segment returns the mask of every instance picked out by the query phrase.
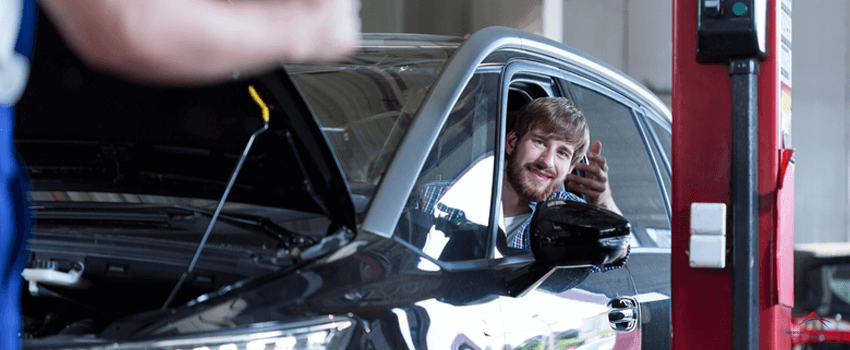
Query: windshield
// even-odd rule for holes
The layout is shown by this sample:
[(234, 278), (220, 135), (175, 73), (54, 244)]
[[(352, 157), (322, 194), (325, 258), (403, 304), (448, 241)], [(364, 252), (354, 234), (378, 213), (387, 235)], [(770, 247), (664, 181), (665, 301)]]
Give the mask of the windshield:
[(460, 39), (453, 37), (418, 35), (396, 35), (391, 37), (385, 36), (364, 36), (361, 49), (345, 61), (332, 65), (286, 65), (285, 69), (291, 76), (315, 114), (349, 184), (357, 210), (361, 212), (371, 199), (372, 192), (381, 179), (400, 141), (448, 58), (457, 48)]

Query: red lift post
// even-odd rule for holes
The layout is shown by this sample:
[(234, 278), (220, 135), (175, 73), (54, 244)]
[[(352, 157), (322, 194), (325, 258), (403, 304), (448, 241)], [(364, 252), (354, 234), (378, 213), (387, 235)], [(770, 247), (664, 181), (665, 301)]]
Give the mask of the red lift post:
[[(733, 213), (735, 209), (731, 189), (733, 165), (733, 103), (729, 63), (703, 64), (697, 61), (697, 27), (699, 6), (722, 5), (725, 12), (746, 1), (722, 0), (673, 1), (673, 204), (672, 291), (673, 349), (791, 349), (791, 310), (793, 303), (793, 153), (790, 136), (791, 96), (791, 0), (767, 0), (767, 57), (761, 64), (758, 77), (757, 166), (757, 237), (757, 259), (751, 263), (757, 274), (757, 305), (752, 305), (757, 333), (755, 344), (742, 346), (740, 327), (746, 323), (746, 302), (733, 302), (733, 267), (748, 269), (746, 264), (733, 262), (735, 235)], [(691, 203), (725, 203), (727, 207), (726, 263), (724, 268), (696, 268), (689, 266)]]

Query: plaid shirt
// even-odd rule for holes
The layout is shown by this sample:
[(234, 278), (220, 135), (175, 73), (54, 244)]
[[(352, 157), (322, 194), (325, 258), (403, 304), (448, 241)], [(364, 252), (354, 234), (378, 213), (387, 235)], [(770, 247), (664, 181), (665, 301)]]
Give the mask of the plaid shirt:
[[(465, 218), (464, 211), (450, 207), (439, 201), (445, 194), (452, 185), (452, 181), (444, 180), (439, 181), (433, 181), (425, 184), (420, 192), (420, 196), (414, 205), (414, 209), (422, 211), (428, 214), (435, 215), (441, 217), (458, 226)], [(517, 228), (513, 237), (508, 243), (508, 247), (520, 249), (529, 249), (530, 243), (528, 228), (537, 206), (538, 202), (530, 202), (529, 205), (533, 213)], [(606, 265), (601, 269), (594, 265), (591, 272), (605, 272), (617, 269), (625, 265), (630, 255), (630, 247), (629, 245), (625, 258), (617, 261), (610, 265)], [(559, 199), (584, 202), (584, 200), (572, 193), (559, 190), (545, 200)]]

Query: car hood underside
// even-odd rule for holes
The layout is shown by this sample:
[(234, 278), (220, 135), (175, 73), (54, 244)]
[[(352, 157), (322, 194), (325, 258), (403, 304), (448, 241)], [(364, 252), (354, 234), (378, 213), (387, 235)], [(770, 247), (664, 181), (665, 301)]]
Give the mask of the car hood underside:
[(253, 85), (270, 110), (269, 128), (255, 139), (227, 200), (325, 214), (338, 224), (354, 229), (355, 215), (350, 193), (335, 156), (311, 111), (283, 68), (262, 76), (240, 79), (211, 86), (170, 88), (138, 85), (90, 69), (73, 55), (50, 26), (39, 26), (40, 45), (33, 58), (33, 72), (22, 100), (16, 107), (15, 143), (36, 191), (89, 191), (162, 195), (219, 200), (252, 134), (264, 127), (261, 108), (249, 94), (248, 85)]

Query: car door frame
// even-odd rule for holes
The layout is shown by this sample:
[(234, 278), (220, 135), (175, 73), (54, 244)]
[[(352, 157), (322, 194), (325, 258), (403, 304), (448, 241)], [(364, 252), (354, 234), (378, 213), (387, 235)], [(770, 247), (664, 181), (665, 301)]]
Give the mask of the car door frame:
[(413, 187), (413, 180), (421, 169), (426, 156), (449, 112), (448, 107), (455, 104), (460, 94), (476, 70), (481, 66), (490, 64), (487, 59), (500, 51), (510, 51), (521, 52), (538, 57), (543, 61), (553, 62), (565, 71), (570, 71), (631, 92), (630, 99), (641, 102), (663, 114), (670, 115), (665, 105), (647, 89), (610, 66), (581, 52), (565, 47), (560, 43), (518, 30), (504, 27), (491, 27), (480, 30), (468, 38), (448, 62), (428, 94), (410, 127), (407, 137), (400, 144), (382, 179), (382, 184), (389, 183), (396, 187), (391, 191), (377, 191), (370, 205), (370, 215), (366, 217), (358, 229), (383, 237), (390, 238), (400, 216), (406, 200)]
[[(557, 61), (541, 60), (539, 56), (526, 59), (514, 58), (507, 63), (504, 69), (501, 100), (504, 111), (502, 123), (507, 124), (507, 115), (508, 94), (513, 84), (518, 81), (536, 84), (551, 97), (561, 96), (573, 99), (569, 86), (569, 82), (580, 81), (584, 84), (593, 84), (593, 89), (627, 106), (635, 123), (638, 123), (634, 111), (639, 108), (639, 104), (627, 99), (623, 95), (600, 84), (593, 82), (559, 66)], [(565, 290), (559, 292), (555, 291), (546, 292), (559, 296), (565, 302), (572, 300), (573, 294), (562, 294), (585, 284), (585, 277), (564, 285), (562, 281), (554, 281), (553, 278), (565, 280), (564, 276), (574, 276), (572, 274), (561, 276), (565, 271), (557, 271), (553, 270), (531, 288), (510, 296), (517, 298), (529, 293), (540, 294), (532, 290), (542, 283), (553, 282)], [(606, 288), (603, 294), (608, 297), (634, 297), (637, 292), (632, 282), (627, 267), (614, 273), (626, 277), (627, 281), (619, 284), (603, 283), (593, 283), (598, 287)], [(639, 322), (634, 329), (620, 335), (616, 335), (613, 341), (620, 341), (627, 344), (635, 344), (639, 342), (641, 328)], [(500, 268), (505, 268), (516, 263), (510, 257), (503, 259), (494, 258), (493, 263)], [(497, 159), (497, 170), (503, 172), (506, 161), (503, 156)], [(551, 329), (545, 328), (539, 328), (540, 337), (552, 337)], [(504, 155), (505, 143), (503, 138), (497, 146), (496, 153)], [(500, 197), (494, 197), (496, 208), (500, 202)], [(507, 125), (503, 125), (503, 135), (507, 134)], [(586, 323), (591, 319), (584, 319), (579, 321)], [(608, 278), (614, 276), (604, 276), (603, 281)], [(492, 233), (495, 237), (497, 233), (495, 229)], [(490, 214), (494, 216), (499, 212), (495, 212)], [(645, 138), (640, 141), (645, 143)], [(600, 299), (593, 303), (598, 303)]]

